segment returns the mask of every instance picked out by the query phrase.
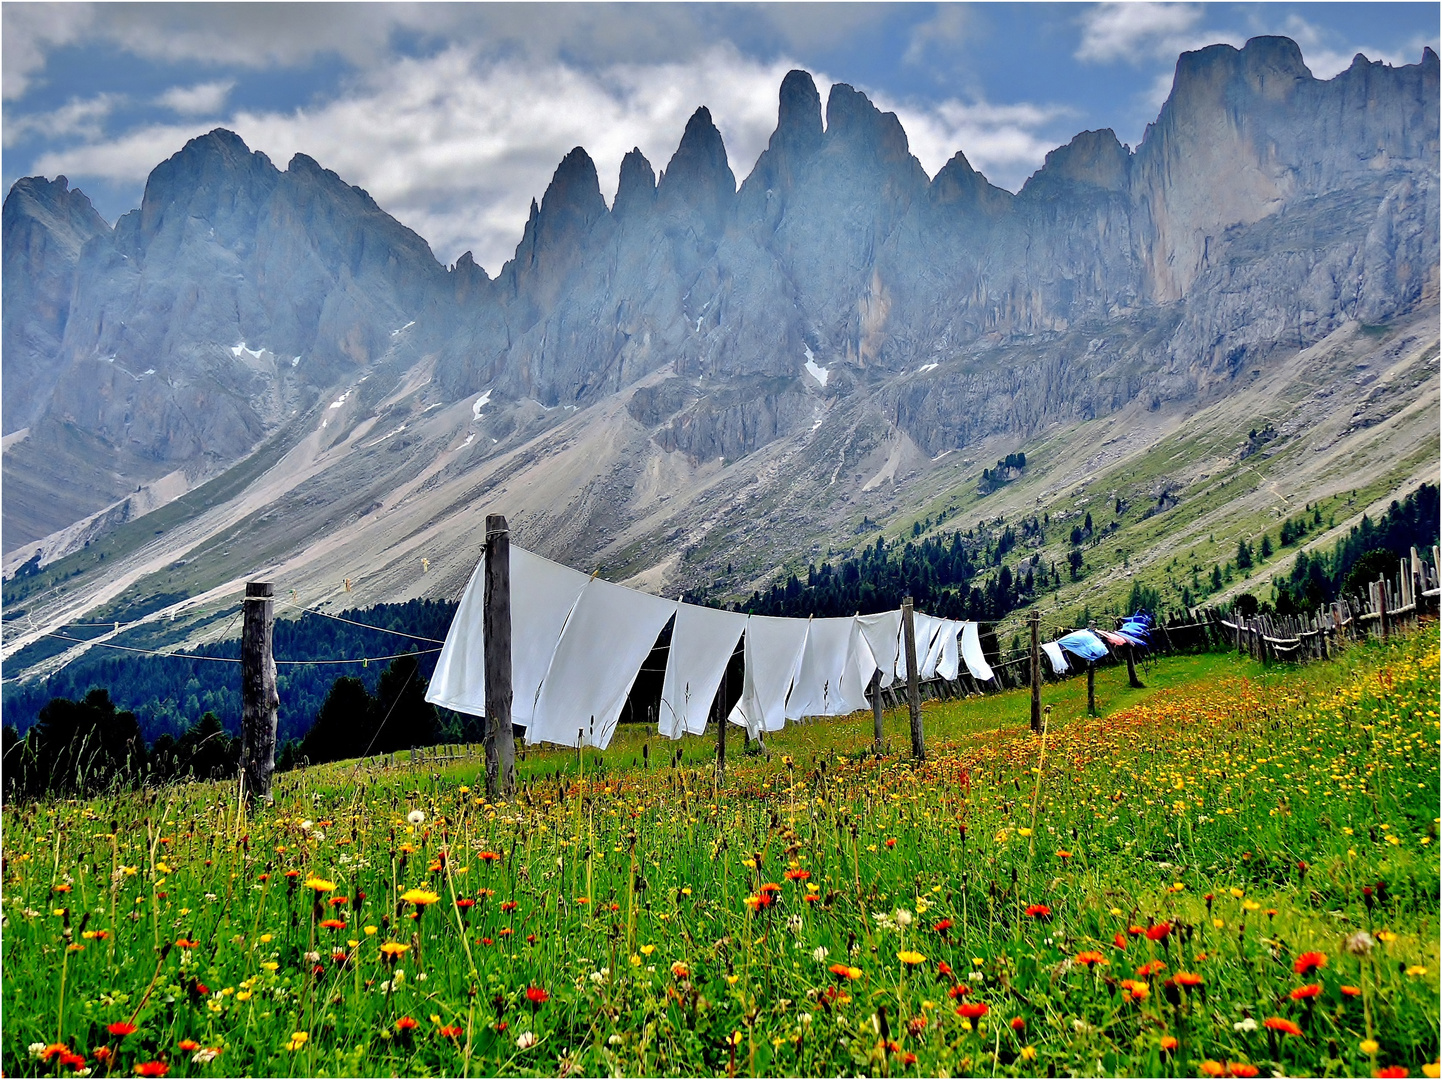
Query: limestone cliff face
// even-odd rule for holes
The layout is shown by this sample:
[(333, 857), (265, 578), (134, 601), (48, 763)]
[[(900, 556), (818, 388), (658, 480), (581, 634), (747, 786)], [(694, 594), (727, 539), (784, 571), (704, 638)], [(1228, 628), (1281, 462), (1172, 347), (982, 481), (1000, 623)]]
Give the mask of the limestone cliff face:
[(65, 176), (49, 181), (35, 176), (17, 181), (3, 207), (3, 352), (4, 358), (3, 431), (7, 434), (36, 420), (48, 401), (59, 375), (54, 361), (69, 318), (76, 266), (83, 246), (93, 238), (109, 236), (110, 228), (79, 189), (70, 190)]
[(6, 455), (6, 484), (58, 462), (96, 475), (52, 508), (37, 490), (18, 526), (7, 496), (6, 535), (34, 536), (72, 521), (77, 510), (174, 468), (235, 460), (321, 394), (375, 372), (378, 396), (424, 363), (431, 406), (490, 393), (492, 435), (544, 420), (548, 410), (584, 408), (644, 381), (628, 413), (659, 447), (699, 462), (743, 457), (778, 439), (806, 434), (838, 405), (898, 426), (914, 445), (934, 455), (1000, 433), (1023, 439), (1050, 422), (1101, 415), (1145, 394), (1148, 404), (1219, 394), (1279, 348), (1302, 348), (1349, 319), (1384, 323), (1438, 297), (1438, 56), (1399, 69), (1359, 59), (1332, 81), (1314, 79), (1289, 39), (1261, 38), (1182, 55), (1170, 97), (1134, 152), (1107, 130), (1084, 132), (1053, 152), (1016, 195), (992, 186), (959, 152), (931, 179), (911, 153), (902, 124), (847, 84), (834, 84), (824, 105), (809, 74), (793, 70), (780, 86), (776, 132), (739, 190), (711, 114), (699, 107), (661, 173), (636, 149), (625, 157), (610, 208), (585, 148), (571, 150), (532, 209), (514, 256), (492, 280), (469, 256), (440, 267), (424, 241), (310, 158), (298, 154), (283, 172), (224, 130), (193, 141), (152, 173), (142, 205), (110, 229), (63, 179), (19, 181), (5, 202), (5, 431), (31, 424), (31, 437)]

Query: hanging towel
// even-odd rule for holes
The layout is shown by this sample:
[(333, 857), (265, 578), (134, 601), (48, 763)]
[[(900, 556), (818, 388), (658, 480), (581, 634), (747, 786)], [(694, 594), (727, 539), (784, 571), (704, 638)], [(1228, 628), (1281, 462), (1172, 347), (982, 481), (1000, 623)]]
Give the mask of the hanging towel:
[(931, 640), (925, 658), (920, 667), (920, 676), (923, 680), (935, 678), (939, 673), (939, 666), (944, 653), (947, 630), (950, 625), (949, 621), (938, 618), (930, 618), (933, 624)]
[(803, 654), (807, 638), (808, 624), (806, 620), (751, 615), (747, 620), (744, 645), (745, 673), (742, 696), (730, 717), (731, 722), (745, 726), (751, 739), (759, 738), (760, 733), (779, 730), (784, 726), (786, 714), (785, 703)]
[(876, 668), (882, 672), (882, 687), (890, 687), (895, 681), (895, 669), (900, 651), (901, 613), (898, 609), (870, 615), (857, 616), (857, 621), (865, 644), (869, 650)]
[(963, 624), (960, 646), (961, 656), (971, 674), (979, 681), (988, 681), (994, 678), (994, 672), (985, 658), (980, 642), (978, 623), (968, 621)]
[(842, 687), (843, 679), (851, 655), (850, 648), (854, 620), (850, 618), (825, 618), (810, 620), (807, 639), (800, 666), (785, 707), (785, 718), (793, 720), (806, 716), (833, 716), (848, 713), (858, 706), (851, 706)]
[(1096, 661), (1105, 658), (1109, 653), (1105, 643), (1089, 630), (1078, 630), (1063, 636), (1056, 642), (1060, 647), (1088, 661)]
[(700, 734), (705, 731), (709, 711), (728, 663), (745, 628), (747, 618), (745, 614), (708, 608), (684, 603), (679, 605), (664, 678), (658, 724), (660, 734), (677, 740), (685, 733)]
[(843, 672), (841, 686), (841, 715), (870, 707), (869, 688), (878, 670), (878, 666), (864, 635), (861, 618), (855, 617), (847, 621), (851, 624), (848, 636), (846, 664)]
[[(512, 644), (512, 723), (528, 726), (539, 690), (567, 620), (589, 579), (586, 575), (510, 545), (510, 577), (513, 620)], [(483, 623), (484, 557), (473, 573), (462, 596), (426, 694), (427, 702), (476, 716), (485, 716)]]
[(1041, 649), (1046, 653), (1055, 675), (1061, 675), (1069, 670), (1069, 666), (1061, 647), (1056, 641), (1041, 644)]
[[(913, 611), (913, 621), (915, 640), (915, 653), (919, 678), (923, 680), (930, 678), (934, 675), (934, 666), (930, 674), (927, 673), (926, 662), (933, 641), (941, 620), (923, 613)], [(894, 673), (894, 681), (904, 683), (907, 679), (904, 631), (904, 624), (902, 627)]]
[(1113, 647), (1124, 648), (1131, 644), (1129, 640), (1121, 635), (1114, 632), (1099, 629), (1094, 632), (1096, 636), (1108, 645)]
[(546, 741), (565, 746), (592, 745), (603, 749), (608, 745), (633, 682), (663, 627), (678, 609), (678, 603), (597, 579), (589, 579), (562, 633), (541, 688), (527, 735), (527, 742)]
[(963, 628), (961, 623), (948, 620), (937, 637), (942, 643), (941, 658), (936, 667), (936, 674), (949, 682), (957, 679), (960, 665), (958, 636)]

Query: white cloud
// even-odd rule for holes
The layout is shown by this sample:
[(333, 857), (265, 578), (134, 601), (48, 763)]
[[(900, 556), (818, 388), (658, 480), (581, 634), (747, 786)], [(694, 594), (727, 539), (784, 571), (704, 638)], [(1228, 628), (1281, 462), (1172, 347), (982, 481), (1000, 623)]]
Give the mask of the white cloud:
[[(1071, 114), (1065, 106), (1019, 103), (1006, 105), (950, 99), (929, 105), (903, 105), (894, 108), (907, 133), (911, 149), (932, 176), (960, 149), (972, 166), (997, 185), (1015, 191), (1028, 176), (1042, 165), (1046, 154), (1057, 146), (1056, 140), (1045, 135), (1042, 130)], [(892, 108), (882, 100), (877, 102), (881, 108)]]
[(49, 50), (71, 43), (83, 36), (93, 16), (94, 6), (87, 3), (34, 3), (10, 2), (0, 9), (3, 31), (0, 37), (0, 90), (5, 100), (22, 97), (44, 67)]
[(1200, 5), (1187, 3), (1125, 2), (1106, 2), (1089, 7), (1081, 17), (1082, 37), (1075, 55), (1078, 60), (1094, 62), (1128, 61), (1133, 64), (1169, 55), (1174, 58), (1178, 52), (1191, 47), (1197, 36), (1193, 31), (1203, 15)]
[(1347, 69), (1359, 52), (1372, 61), (1381, 61), (1396, 66), (1419, 62), (1423, 48), (1430, 42), (1420, 37), (1412, 38), (1400, 48), (1384, 49), (1369, 45), (1346, 45), (1339, 42), (1337, 36), (1310, 23), (1299, 15), (1294, 13), (1289, 15), (1281, 31), (1296, 41), (1302, 50), (1305, 62), (1317, 79), (1329, 79)]
[[(659, 173), (675, 150), (688, 118), (698, 105), (707, 104), (723, 136), (737, 180), (749, 172), (775, 126), (779, 83), (794, 63), (753, 61), (725, 43), (690, 62), (615, 65), (590, 73), (561, 63), (535, 64), (520, 59), (483, 64), (473, 48), (454, 47), (428, 58), (401, 58), (372, 68), (343, 98), (287, 113), (242, 111), (225, 120), (254, 149), (263, 150), (282, 168), (295, 152), (303, 152), (371, 193), (380, 205), (431, 242), (439, 258), (451, 262), (468, 247), (492, 273), (513, 253), (532, 198), (542, 194), (560, 158), (574, 146), (583, 144), (596, 162), (604, 195), (613, 197), (623, 154), (638, 145)], [(49, 151), (34, 164), (34, 172), (134, 182), (210, 124), (163, 124), (140, 128), (118, 138)]]
[(235, 85), (235, 79), (202, 83), (185, 87), (178, 86), (168, 89), (156, 99), (156, 103), (181, 115), (187, 116), (214, 115), (223, 107)]
[(102, 135), (105, 121), (117, 106), (125, 100), (124, 94), (102, 93), (86, 99), (73, 98), (64, 105), (50, 111), (7, 118), (3, 131), (3, 143), (8, 147), (29, 136), (38, 134), (51, 139), (73, 137), (89, 140), (99, 139)]

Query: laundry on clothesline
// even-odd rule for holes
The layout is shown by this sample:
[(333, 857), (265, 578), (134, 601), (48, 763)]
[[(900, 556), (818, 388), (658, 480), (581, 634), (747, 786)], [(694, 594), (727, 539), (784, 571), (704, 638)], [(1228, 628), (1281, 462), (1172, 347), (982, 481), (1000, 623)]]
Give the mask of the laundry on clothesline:
[[(900, 610), (847, 618), (801, 619), (740, 614), (667, 600), (585, 575), (511, 544), (511, 597), (512, 723), (525, 728), (527, 741), (607, 747), (645, 660), (668, 625), (672, 628), (656, 727), (670, 739), (704, 732), (725, 672), (740, 641), (744, 663), (743, 687), (727, 718), (755, 739), (803, 716), (842, 716), (866, 707), (874, 680), (884, 687), (906, 678)], [(426, 696), (431, 703), (474, 715), (485, 715), (484, 562), (467, 583)], [(962, 659), (977, 680), (989, 681), (994, 675), (982, 652), (977, 624), (942, 619), (918, 612), (914, 614), (918, 667), (923, 678), (956, 678)]]
[(1069, 665), (1062, 648), (1058, 642), (1041, 643), (1041, 648), (1047, 656), (1051, 665), (1054, 675), (1062, 675), (1069, 670)]
[(1076, 630), (1062, 637), (1055, 643), (1061, 648), (1086, 660), (1094, 662), (1105, 658), (1110, 654), (1107, 645), (1094, 633), (1088, 630)]

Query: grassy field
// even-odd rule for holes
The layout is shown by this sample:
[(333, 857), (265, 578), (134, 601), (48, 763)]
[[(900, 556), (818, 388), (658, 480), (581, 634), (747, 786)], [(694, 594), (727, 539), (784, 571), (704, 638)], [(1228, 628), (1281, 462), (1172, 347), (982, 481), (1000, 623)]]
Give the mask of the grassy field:
[(329, 766), (280, 777), (275, 807), (238, 818), (232, 787), (195, 785), (74, 802), (8, 807), (4, 813), (4, 1070), (7, 1075), (692, 1074), (909, 1075), (1438, 1075), (1438, 638), (1432, 626), (1389, 645), (1359, 645), (1331, 664), (1270, 669), (1227, 655), (1168, 658), (1150, 666), (1146, 690), (1126, 690), (1124, 670), (1098, 675), (1099, 719), (1086, 718), (1082, 679), (1045, 688), (1053, 713), (1045, 739), (1028, 734), (1024, 693), (926, 707), (928, 761), (912, 763), (902, 715), (887, 718), (892, 752), (870, 754), (870, 717), (795, 726), (770, 738), (769, 755), (732, 754), (724, 788), (714, 788), (710, 740), (664, 743), (628, 729), (606, 754), (528, 750), (520, 799), (498, 808), (479, 797), (475, 762), (383, 769), (369, 763)]

